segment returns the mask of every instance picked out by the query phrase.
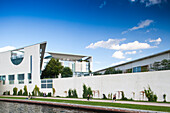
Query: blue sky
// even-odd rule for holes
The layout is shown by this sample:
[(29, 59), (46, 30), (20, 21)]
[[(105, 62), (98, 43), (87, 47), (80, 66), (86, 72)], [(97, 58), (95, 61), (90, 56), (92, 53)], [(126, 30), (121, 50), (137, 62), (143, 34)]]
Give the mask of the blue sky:
[(0, 51), (21, 47), (45, 41), (47, 41), (47, 51), (76, 54), (89, 55), (93, 56), (93, 70), (96, 70), (132, 60), (146, 56), (160, 52), (170, 49), (170, 4), (168, 0), (31, 0), (0, 0)]

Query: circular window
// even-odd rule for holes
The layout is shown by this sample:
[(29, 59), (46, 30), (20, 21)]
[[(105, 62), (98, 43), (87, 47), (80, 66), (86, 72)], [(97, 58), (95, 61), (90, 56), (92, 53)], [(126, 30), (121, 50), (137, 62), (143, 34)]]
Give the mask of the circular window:
[(14, 65), (18, 65), (23, 61), (24, 55), (24, 50), (23, 49), (21, 50), (17, 50), (11, 51), (11, 61)]

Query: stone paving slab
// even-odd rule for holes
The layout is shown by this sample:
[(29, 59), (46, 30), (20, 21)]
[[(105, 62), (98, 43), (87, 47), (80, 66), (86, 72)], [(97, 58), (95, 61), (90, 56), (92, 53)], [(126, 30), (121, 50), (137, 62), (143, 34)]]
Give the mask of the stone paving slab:
[(68, 103), (52, 102), (42, 101), (28, 100), (12, 99), (10, 99), (0, 98), (0, 101), (15, 102), (22, 103), (33, 104), (46, 105), (50, 106), (63, 107), (68, 108), (79, 109), (83, 109), (95, 111), (111, 112), (118, 112), (133, 113), (159, 113), (157, 112), (162, 113), (167, 113), (165, 112), (154, 111), (144, 110), (132, 109), (124, 108), (112, 107), (96, 106), (88, 105), (72, 104)]

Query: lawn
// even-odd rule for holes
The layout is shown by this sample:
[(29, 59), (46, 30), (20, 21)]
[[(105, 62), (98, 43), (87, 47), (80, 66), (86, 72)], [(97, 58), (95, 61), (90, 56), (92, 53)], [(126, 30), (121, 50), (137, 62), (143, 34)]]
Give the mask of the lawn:
[[(38, 98), (32, 98), (34, 99), (30, 99), (33, 100), (43, 101), (54, 102), (68, 103), (75, 104), (90, 105), (98, 106), (113, 107), (127, 108), (134, 109), (150, 110), (157, 111), (170, 112), (170, 107), (155, 106), (145, 105), (128, 104), (115, 103), (103, 102), (99, 102), (85, 101), (69, 100), (56, 99), (52, 99)], [(25, 99), (27, 98), (19, 97), (0, 97), (1, 98), (16, 99)]]

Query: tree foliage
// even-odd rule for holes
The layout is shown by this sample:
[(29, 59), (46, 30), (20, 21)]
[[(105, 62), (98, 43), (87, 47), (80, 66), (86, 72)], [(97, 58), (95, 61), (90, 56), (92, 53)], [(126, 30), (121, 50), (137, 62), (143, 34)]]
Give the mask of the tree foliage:
[(105, 72), (104, 74), (118, 74), (123, 72), (120, 70), (116, 70), (113, 68), (108, 68)]
[(68, 67), (64, 67), (62, 70), (61, 74), (62, 78), (67, 77), (72, 77), (73, 73), (71, 69)]
[(52, 88), (53, 94), (54, 97), (56, 90), (55, 92), (55, 88)]
[(88, 95), (91, 95), (92, 97), (92, 91), (90, 87), (87, 87), (84, 83), (83, 85), (83, 98), (87, 98)]
[(163, 70), (169, 70), (170, 68), (170, 60), (164, 59), (160, 62), (154, 62), (153, 65), (152, 69), (156, 70), (154, 71)]
[(41, 78), (58, 78), (59, 73), (61, 73), (63, 68), (63, 65), (62, 67), (61, 62), (59, 62), (58, 58), (57, 60), (53, 58), (51, 58), (51, 59), (48, 63), (45, 68), (42, 72)]

